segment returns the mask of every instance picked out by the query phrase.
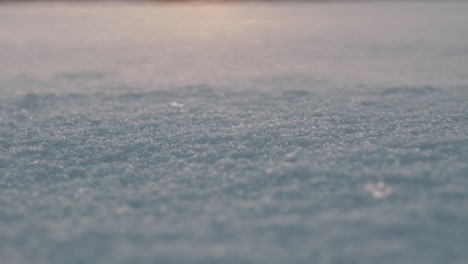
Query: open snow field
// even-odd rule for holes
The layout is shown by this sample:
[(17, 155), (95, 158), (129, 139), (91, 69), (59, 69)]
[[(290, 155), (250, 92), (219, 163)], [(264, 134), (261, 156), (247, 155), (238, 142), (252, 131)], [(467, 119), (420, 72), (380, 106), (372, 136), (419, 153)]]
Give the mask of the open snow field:
[(365, 264), (468, 264), (468, 1), (403, 2), (174, 4), (136, 3), (9, 3), (0, 5), (0, 264), (121, 264), (158, 263)]

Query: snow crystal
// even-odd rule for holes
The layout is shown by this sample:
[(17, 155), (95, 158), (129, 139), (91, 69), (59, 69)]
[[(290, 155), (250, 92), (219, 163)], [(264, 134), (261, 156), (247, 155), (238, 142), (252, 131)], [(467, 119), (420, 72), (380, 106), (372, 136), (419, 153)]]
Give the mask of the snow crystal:
[(173, 107), (184, 107), (184, 105), (176, 102), (172, 102), (170, 105)]
[(372, 184), (370, 183), (365, 185), (365, 190), (372, 194), (373, 197), (377, 199), (383, 198), (393, 193), (393, 191), (392, 187), (388, 186), (381, 182), (380, 182), (376, 184)]

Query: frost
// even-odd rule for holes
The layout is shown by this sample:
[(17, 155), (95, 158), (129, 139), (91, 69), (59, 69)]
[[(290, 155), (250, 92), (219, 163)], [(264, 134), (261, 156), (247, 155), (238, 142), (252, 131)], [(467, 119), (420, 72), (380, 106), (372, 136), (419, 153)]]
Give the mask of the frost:
[(86, 4), (12, 3), (0, 5), (0, 196), (0, 262), (8, 264), (149, 263), (295, 263), (468, 264), (468, 210), (468, 144), (467, 21), (468, 5), (463, 2), (386, 2), (273, 4), (267, 1), (262, 3), (201, 4), (159, 4), (92, 3)]

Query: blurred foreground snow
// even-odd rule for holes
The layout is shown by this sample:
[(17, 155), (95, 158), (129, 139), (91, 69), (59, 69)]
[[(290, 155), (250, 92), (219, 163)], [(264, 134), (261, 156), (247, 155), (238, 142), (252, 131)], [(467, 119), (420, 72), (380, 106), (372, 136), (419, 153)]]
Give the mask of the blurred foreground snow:
[(0, 4), (0, 263), (68, 263), (410, 263), (414, 264), (467, 263), (468, 224), (468, 48), (468, 2), (368, 3), (344, 4), (198, 4), (176, 5), (140, 4)]

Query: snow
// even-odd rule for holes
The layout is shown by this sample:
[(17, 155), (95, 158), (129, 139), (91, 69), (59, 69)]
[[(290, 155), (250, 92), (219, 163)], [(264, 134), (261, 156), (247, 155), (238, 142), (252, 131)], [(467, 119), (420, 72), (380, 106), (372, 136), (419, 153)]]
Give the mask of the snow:
[(6, 264), (107, 263), (366, 263), (459, 264), (468, 263), (468, 162), (468, 31), (467, 22), (468, 2), (423, 2), (165, 4), (143, 3), (9, 3), (0, 5), (0, 259)]

